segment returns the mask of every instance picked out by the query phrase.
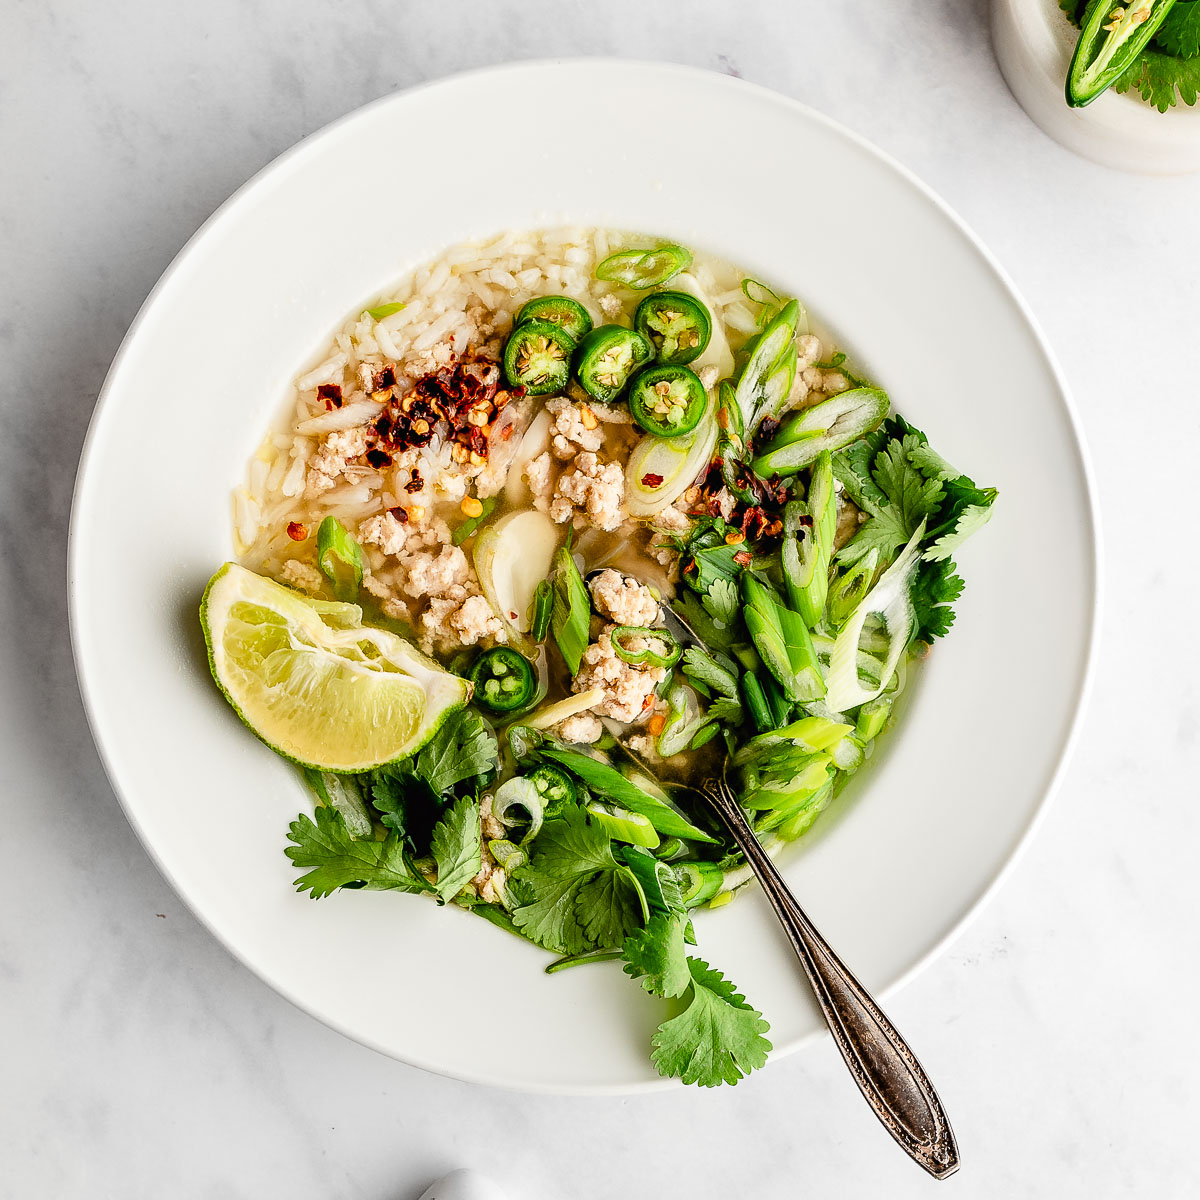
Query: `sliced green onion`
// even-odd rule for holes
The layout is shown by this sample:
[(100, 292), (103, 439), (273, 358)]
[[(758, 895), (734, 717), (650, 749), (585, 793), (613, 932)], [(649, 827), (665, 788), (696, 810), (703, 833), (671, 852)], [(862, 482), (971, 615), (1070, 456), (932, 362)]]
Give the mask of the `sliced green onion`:
[(554, 960), (543, 969), (547, 975), (577, 966), (618, 960), (622, 957), (622, 950), (591, 950), (572, 955), (566, 955)]
[(878, 564), (879, 553), (877, 548), (873, 548), (850, 569), (838, 575), (830, 591), (828, 604), (830, 621), (836, 627), (840, 627), (855, 610), (870, 589)]
[(524, 845), (534, 838), (542, 827), (544, 816), (544, 798), (531, 780), (522, 776), (515, 776), (504, 783), (494, 792), (492, 803), (492, 815), (508, 829), (524, 822), (522, 818), (509, 818), (509, 810), (515, 807), (522, 807), (528, 816), (529, 828), (521, 840)]
[(506, 873), (511, 873), (528, 862), (528, 854), (524, 849), (508, 839), (490, 839), (487, 845), (492, 856)]
[[(884, 691), (912, 637), (915, 618), (910, 591), (920, 560), (920, 543), (926, 530), (923, 520), (906, 547), (860, 603), (839, 633), (830, 655), (827, 704), (835, 710), (846, 711), (876, 698)], [(879, 615), (885, 624), (890, 643), (878, 686), (864, 689), (858, 674), (859, 638), (868, 615)]]
[(893, 706), (893, 699), (881, 697), (860, 706), (855, 727), (855, 735), (863, 742), (869, 742), (880, 734), (885, 728)]
[(724, 881), (724, 871), (714, 862), (684, 862), (675, 865), (681, 877), (681, 891), (684, 904), (690, 909), (705, 903), (720, 891)]
[(530, 635), (535, 641), (540, 642), (544, 640), (549, 629), (553, 604), (553, 585), (549, 578), (539, 583), (535, 592), (530, 619)]
[(363, 575), (363, 560), (360, 545), (333, 515), (324, 518), (319, 527), (317, 541), (317, 562), (321, 571), (329, 579), (338, 600), (344, 602), (354, 602), (357, 598)]
[(690, 266), (692, 262), (692, 253), (685, 248), (677, 245), (664, 245), (652, 250), (629, 250), (617, 252), (602, 261), (596, 268), (596, 278), (605, 281), (619, 283), (638, 290), (659, 286)]
[(324, 805), (336, 811), (342, 816), (350, 837), (356, 840), (373, 836), (373, 825), (364, 801), (360, 784), (355, 777), (319, 771), (313, 768), (302, 767), (301, 771), (307, 783)]
[(761, 733), (768, 732), (775, 727), (770, 708), (760, 682), (753, 673), (748, 672), (741, 677), (740, 685), (743, 701), (755, 727)]
[(780, 602), (767, 586), (751, 573), (747, 572), (742, 575), (743, 615), (754, 646), (765, 665), (780, 683), (788, 699), (798, 703), (818, 699), (825, 694), (825, 686), (816, 652), (803, 619)]
[(591, 606), (588, 590), (571, 554), (570, 536), (567, 543), (556, 551), (554, 557), (553, 594), (550, 625), (555, 641), (564, 660), (573, 675), (578, 674), (583, 654), (589, 642)]
[(770, 443), (753, 461), (754, 470), (763, 477), (792, 474), (812, 464), (822, 452), (839, 450), (878, 427), (886, 417), (890, 404), (887, 394), (878, 388), (863, 387), (844, 391), (789, 418)]
[(626, 508), (631, 516), (643, 519), (653, 516), (674, 502), (707, 469), (717, 441), (718, 427), (714, 411), (711, 406), (692, 432), (678, 437), (662, 438), (647, 435), (640, 440), (630, 454), (626, 470)]
[(452, 534), (452, 543), (456, 546), (460, 545), (477, 531), (480, 526), (486, 522), (494, 511), (498, 502), (496, 496), (481, 499), (482, 510), (478, 516), (468, 518), (456, 527)]
[(366, 315), (377, 322), (402, 310), (407, 306), (404, 302), (390, 302), (365, 310)]
[(660, 836), (646, 817), (615, 805), (606, 805), (598, 801), (591, 801), (585, 809), (610, 839), (652, 849), (660, 844)]
[(800, 310), (798, 301), (792, 300), (769, 322), (753, 344), (753, 348), (736, 386), (736, 398), (747, 434), (752, 437), (762, 416), (767, 396), (767, 381), (785, 364), (788, 357), (795, 358), (794, 345)]
[(570, 717), (589, 710), (604, 699), (604, 689), (596, 688), (565, 698), (536, 710), (521, 721), (522, 727), (532, 730), (547, 730)]

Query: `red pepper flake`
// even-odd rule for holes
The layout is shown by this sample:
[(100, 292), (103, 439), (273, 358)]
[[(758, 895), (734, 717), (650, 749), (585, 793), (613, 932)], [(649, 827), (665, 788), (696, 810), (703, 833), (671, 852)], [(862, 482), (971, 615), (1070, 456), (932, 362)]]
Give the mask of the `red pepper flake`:
[(734, 560), (739, 566), (746, 567), (753, 561), (752, 555), (749, 551), (743, 550), (735, 553)]
[(409, 480), (405, 485), (405, 490), (410, 493), (416, 493), (421, 491), (424, 486), (423, 478), (418, 470), (413, 469)]
[(372, 448), (367, 451), (365, 456), (370, 466), (378, 470), (391, 465), (392, 461), (392, 456), (380, 448)]
[(661, 474), (653, 473), (647, 473), (642, 476), (641, 481), (642, 486), (650, 488), (658, 488), (663, 484), (664, 478)]
[(407, 524), (409, 520), (409, 514), (404, 508), (397, 506), (387, 510), (389, 515), (393, 517), (400, 524)]
[(755, 441), (769, 441), (779, 429), (782, 424), (776, 419), (767, 415), (761, 422), (756, 433)]
[(341, 408), (343, 403), (342, 389), (339, 385), (329, 384), (321, 384), (316, 391), (319, 399), (323, 400), (327, 411)]
[(394, 369), (392, 365), (388, 365), (373, 374), (372, 383), (372, 391), (378, 391), (395, 386), (396, 378)]
[(287, 533), (290, 539), (298, 542), (306, 540), (308, 536), (308, 529), (304, 524), (297, 522), (290, 522), (287, 527)]

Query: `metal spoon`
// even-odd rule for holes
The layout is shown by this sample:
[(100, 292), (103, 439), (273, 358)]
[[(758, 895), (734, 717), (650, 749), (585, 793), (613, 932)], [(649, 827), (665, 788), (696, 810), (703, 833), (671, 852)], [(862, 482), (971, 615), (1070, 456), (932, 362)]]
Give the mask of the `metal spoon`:
[(864, 1097), (897, 1143), (928, 1173), (941, 1180), (951, 1175), (960, 1167), (956, 1141), (940, 1099), (920, 1063), (885, 1014), (814, 927), (757, 838), (732, 791), (723, 780), (713, 780), (696, 790), (713, 806), (730, 831), (767, 896), (802, 965), (837, 1047)]

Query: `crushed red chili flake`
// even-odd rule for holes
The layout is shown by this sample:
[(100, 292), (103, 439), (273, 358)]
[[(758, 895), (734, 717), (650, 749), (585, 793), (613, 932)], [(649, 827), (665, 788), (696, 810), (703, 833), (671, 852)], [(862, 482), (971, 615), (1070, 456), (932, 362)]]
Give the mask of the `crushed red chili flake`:
[(390, 454), (383, 450), (378, 448), (372, 448), (366, 451), (365, 456), (370, 466), (378, 470), (390, 466), (392, 462), (392, 458)]
[(755, 439), (756, 441), (760, 440), (770, 441), (781, 426), (781, 422), (772, 417), (766, 416), (759, 424)]
[(322, 384), (317, 389), (317, 397), (323, 401), (327, 410), (340, 409), (343, 403), (342, 389), (340, 385), (330, 384)]
[(407, 524), (409, 520), (409, 514), (404, 508), (397, 506), (387, 509), (388, 513), (400, 524)]
[(396, 378), (393, 365), (388, 365), (374, 373), (372, 379), (372, 391), (379, 391), (396, 385)]
[(653, 488), (658, 488), (663, 484), (664, 478), (661, 474), (653, 473), (646, 473), (641, 478), (641, 483), (644, 487)]
[(297, 542), (306, 540), (308, 536), (308, 529), (304, 524), (297, 522), (290, 522), (287, 526), (287, 533), (290, 539)]
[(734, 560), (739, 566), (746, 567), (753, 561), (753, 556), (749, 551), (741, 550), (734, 554)]
[(405, 485), (405, 490), (410, 493), (420, 492), (424, 486), (423, 478), (418, 470), (413, 469), (409, 480)]

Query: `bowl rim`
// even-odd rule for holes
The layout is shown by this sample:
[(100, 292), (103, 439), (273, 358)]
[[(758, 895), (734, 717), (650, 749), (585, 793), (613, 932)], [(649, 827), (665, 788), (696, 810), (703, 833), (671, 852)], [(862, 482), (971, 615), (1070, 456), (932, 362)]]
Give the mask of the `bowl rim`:
[[(899, 991), (943, 953), (984, 908), (1024, 854), (1062, 782), (1076, 748), (1095, 679), (1103, 596), (1103, 559), (1095, 473), (1075, 403), (1059, 363), (1035, 315), (1007, 272), (970, 226), (911, 169), (855, 131), (806, 104), (769, 87), (702, 67), (620, 56), (561, 56), (514, 61), (466, 70), (396, 90), (351, 110), (304, 137), (259, 169), (216, 208), (179, 249), (143, 301), (115, 353), (97, 397), (79, 459), (70, 512), (67, 563), (68, 622), (73, 659), (88, 726), (109, 783), (129, 823), (149, 857), (191, 913), (237, 961), (295, 1007), (353, 1041), (396, 1060), (450, 1078), (516, 1092), (557, 1095), (633, 1095), (683, 1087), (675, 1078), (646, 1079), (641, 1082), (569, 1085), (512, 1081), (483, 1072), (448, 1071), (420, 1055), (408, 1054), (403, 1058), (315, 1008), (262, 968), (242, 957), (193, 903), (145, 833), (98, 733), (98, 709), (92, 694), (81, 640), (79, 580), (83, 553), (77, 533), (91, 466), (115, 381), (158, 296), (215, 229), (230, 218), (264, 182), (365, 114), (404, 101), (415, 93), (455, 88), (462, 82), (554, 68), (594, 71), (653, 69), (658, 74), (685, 76), (741, 90), (821, 125), (856, 146), (911, 186), (961, 233), (1017, 307), (1059, 391), (1074, 442), (1084, 486), (1092, 593), (1083, 663), (1076, 682), (1069, 725), (1040, 798), (1008, 856), (946, 931), (876, 996), (882, 1001)], [(773, 1062), (829, 1035), (826, 1029), (818, 1028), (774, 1047), (769, 1058)]]

